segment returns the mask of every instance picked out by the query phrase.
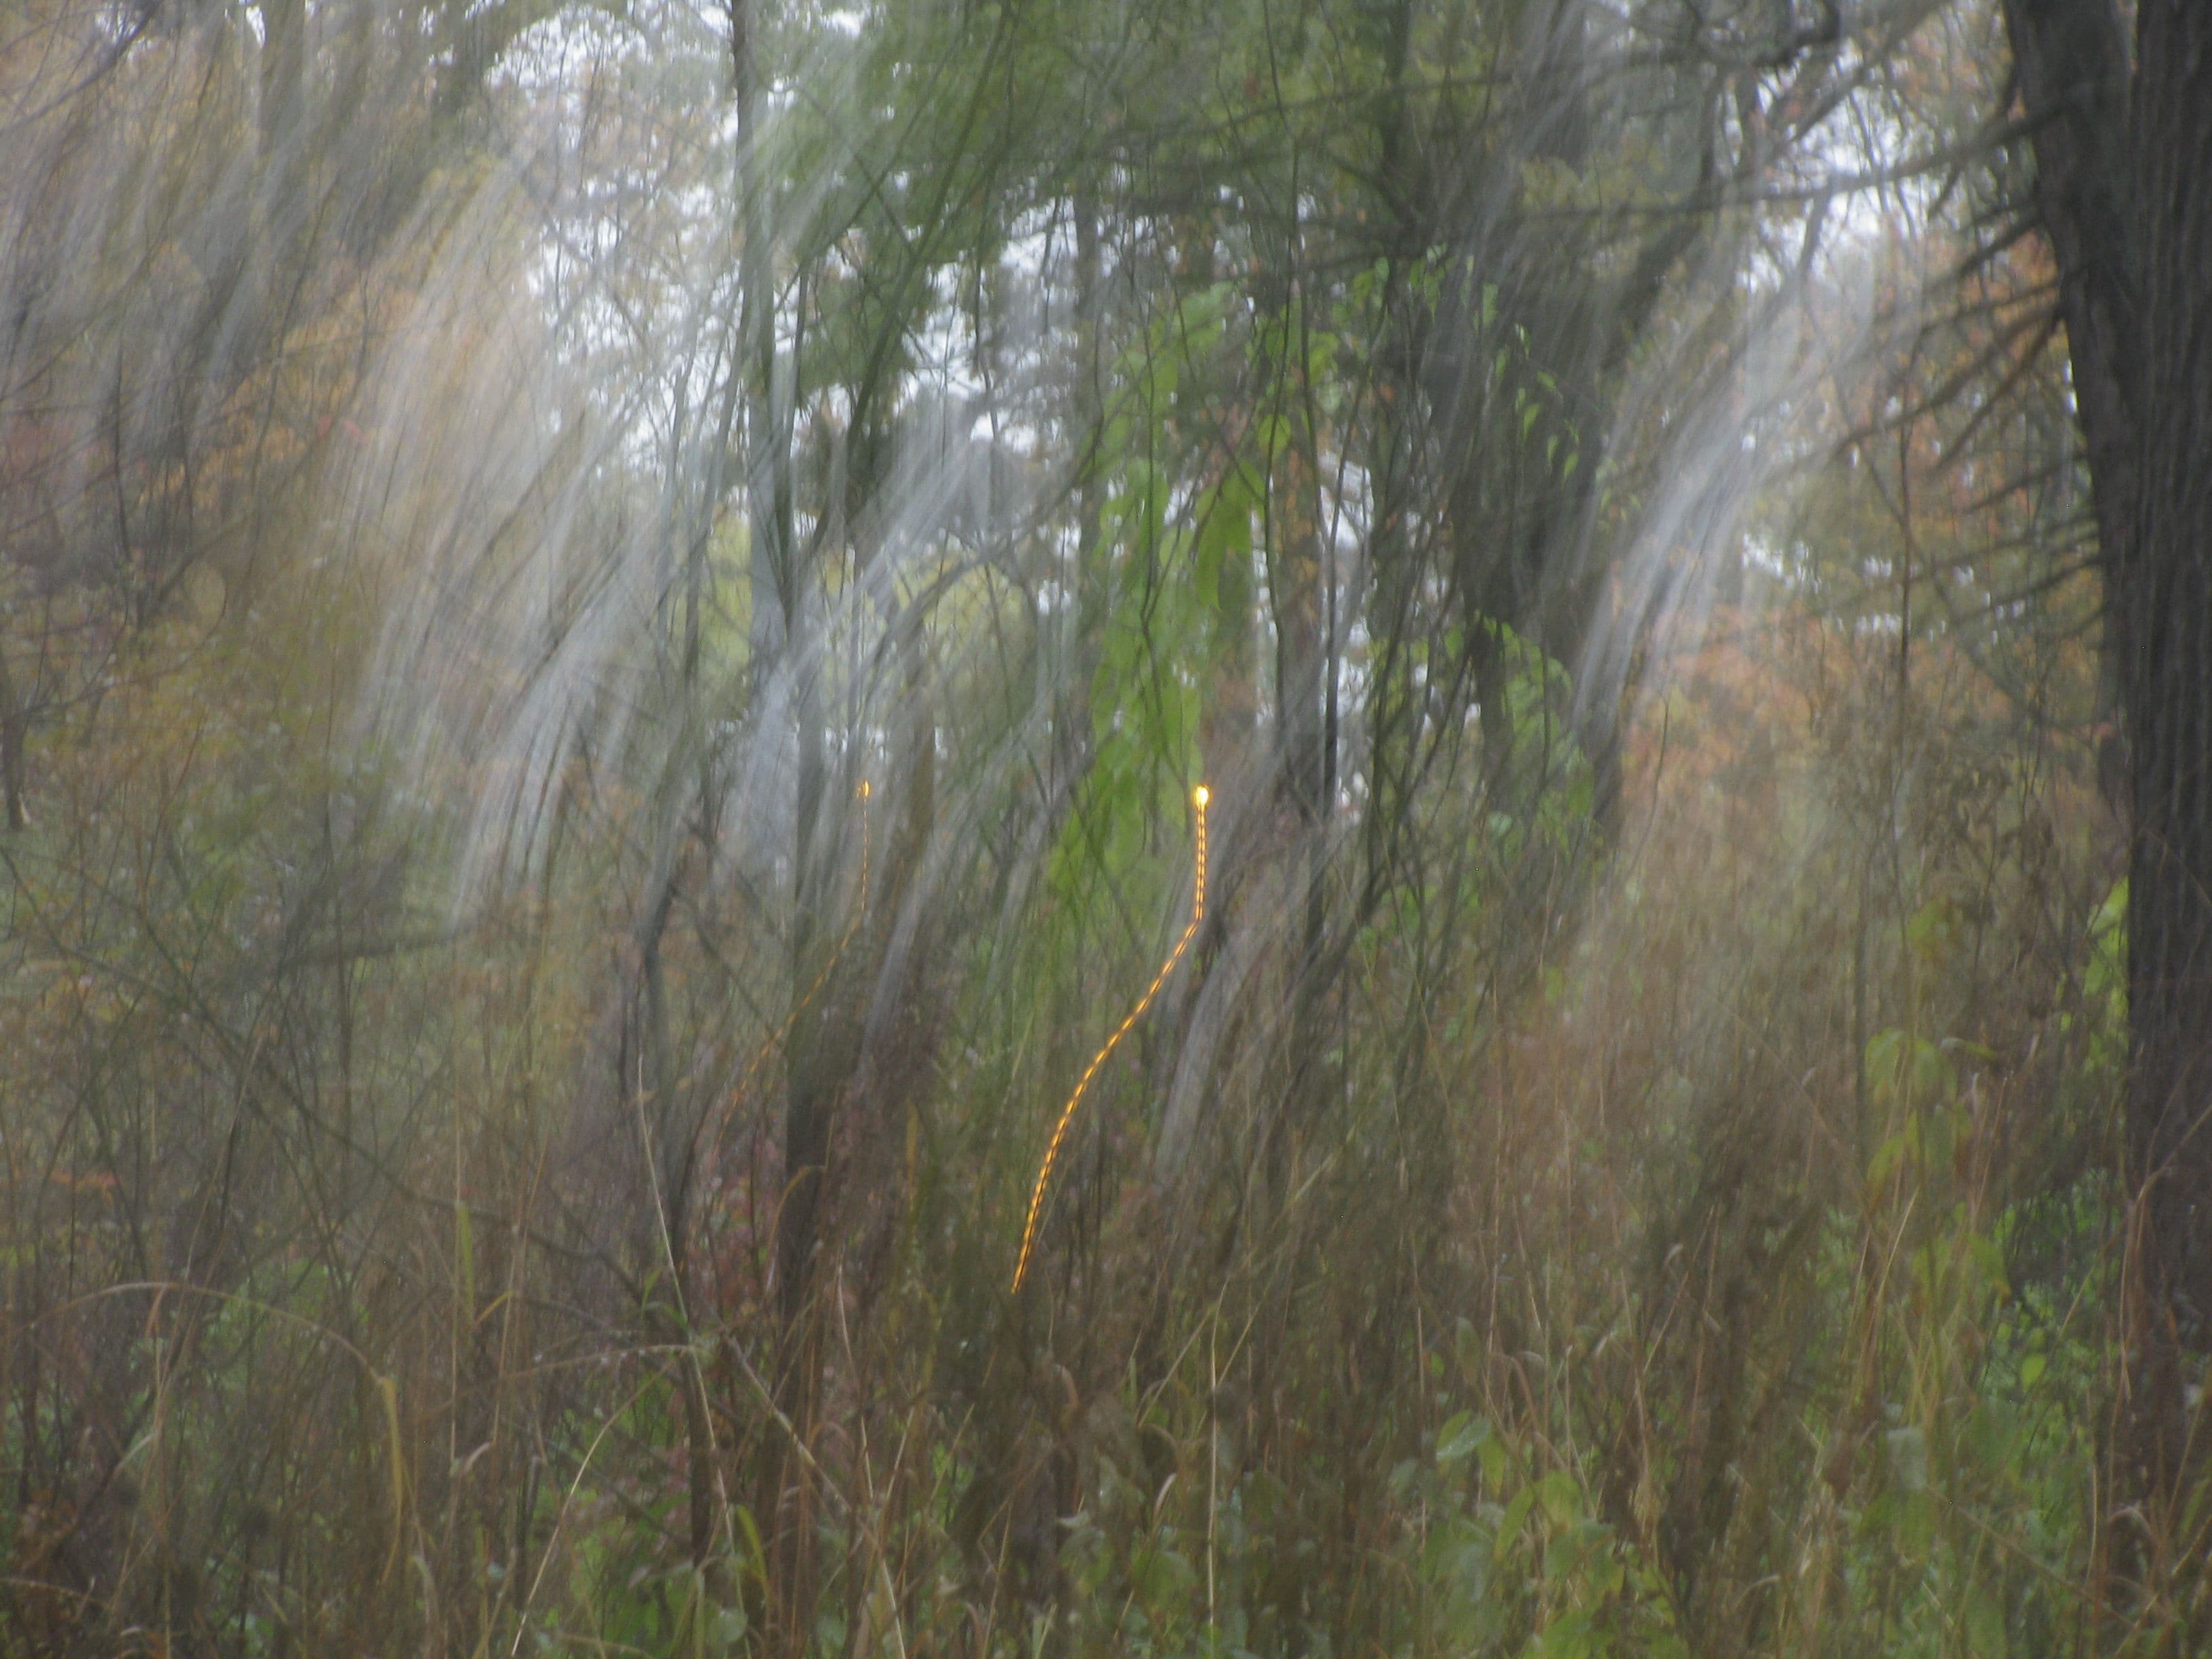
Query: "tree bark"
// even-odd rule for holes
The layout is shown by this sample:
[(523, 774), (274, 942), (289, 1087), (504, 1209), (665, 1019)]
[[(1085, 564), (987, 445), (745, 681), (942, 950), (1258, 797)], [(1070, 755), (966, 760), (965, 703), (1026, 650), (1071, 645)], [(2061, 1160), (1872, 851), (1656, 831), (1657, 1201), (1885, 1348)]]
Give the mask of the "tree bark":
[(2130, 768), (2129, 980), (2131, 1060), (2125, 1108), (2130, 1209), (2128, 1370), (2121, 1472), (2156, 1539), (2166, 1538), (2204, 1453), (2193, 1441), (2197, 1378), (2212, 1328), (2212, 9), (2197, 0), (2141, 0), (2131, 82), (2120, 13), (2112, 0), (2006, 0), (2006, 15), (2038, 167), (2036, 204), (2057, 260), (2078, 412), (2087, 441), (2106, 591), (2106, 648), (2114, 664)]
[(9, 834), (19, 833), (28, 827), (25, 763), (28, 720), (23, 702), (16, 696), (3, 650), (0, 650), (0, 797), (4, 797), (4, 827)]
[(2123, 684), (2132, 768), (2129, 969), (2133, 1062), (2128, 1143), (2137, 1191), (2138, 1387), (2153, 1414), (2137, 1441), (2150, 1495), (2179, 1494), (2181, 1478), (2203, 1459), (2191, 1452), (2190, 1385), (2212, 1332), (2212, 12), (2199, 0), (2142, 0), (2139, 11), (2135, 182), (2142, 260), (2142, 419), (2134, 508), (2136, 541), (2118, 605), (2129, 647)]
[[(2032, 127), (2036, 173), (2034, 204), (2059, 271), (2061, 313), (2066, 325), (2076, 405), (2087, 447), (2100, 550), (2108, 593), (2116, 596), (2127, 586), (2126, 563), (2135, 538), (2137, 369), (2142, 352), (2138, 311), (2141, 274), (2128, 155), (2129, 63), (2123, 26), (2112, 0), (2007, 0), (2006, 13), (2021, 96)], [(2116, 605), (2107, 613), (2107, 649), (2117, 662), (2127, 658), (2124, 615)]]

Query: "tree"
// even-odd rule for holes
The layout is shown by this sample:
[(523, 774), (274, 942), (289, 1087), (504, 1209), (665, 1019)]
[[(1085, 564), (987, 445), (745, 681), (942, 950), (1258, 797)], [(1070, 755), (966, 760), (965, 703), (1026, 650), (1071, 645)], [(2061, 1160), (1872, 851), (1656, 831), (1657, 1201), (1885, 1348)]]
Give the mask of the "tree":
[(2130, 775), (2128, 990), (2133, 1060), (2125, 1106), (2133, 1291), (2129, 1455), (2136, 1492), (2171, 1506), (2203, 1461), (2192, 1374), (2212, 1337), (2212, 11), (2186, 0), (2142, 0), (2130, 67), (2120, 8), (2108, 0), (2007, 0), (2006, 12), (2037, 167), (2036, 206), (2058, 262), (2077, 412), (2086, 436), (2106, 592), (2106, 650), (2113, 659)]

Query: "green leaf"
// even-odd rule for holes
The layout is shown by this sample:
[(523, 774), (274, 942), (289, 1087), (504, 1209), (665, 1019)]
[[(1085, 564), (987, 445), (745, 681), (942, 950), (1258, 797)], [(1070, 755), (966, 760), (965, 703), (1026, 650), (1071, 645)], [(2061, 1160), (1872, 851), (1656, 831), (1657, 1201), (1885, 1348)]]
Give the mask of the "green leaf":
[(1494, 1559), (1502, 1564), (1510, 1549), (1517, 1543), (1520, 1534), (1536, 1501), (1536, 1490), (1531, 1486), (1522, 1488), (1510, 1503), (1499, 1524), (1493, 1549)]
[(1541, 1659), (1590, 1659), (1596, 1650), (1591, 1613), (1577, 1609), (1566, 1613), (1547, 1626), (1534, 1644), (1534, 1653)]
[(1451, 1464), (1463, 1460), (1478, 1450), (1489, 1437), (1491, 1431), (1487, 1422), (1463, 1411), (1449, 1419), (1438, 1433), (1436, 1457), (1439, 1464)]
[(1511, 1454), (1501, 1438), (1493, 1433), (1486, 1435), (1480, 1443), (1478, 1452), (1486, 1490), (1494, 1492), (1503, 1487), (1511, 1473)]
[(1867, 1176), (1867, 1184), (1870, 1194), (1878, 1194), (1886, 1185), (1902, 1161), (1905, 1152), (1905, 1137), (1899, 1133), (1887, 1137), (1876, 1148), (1869, 1162)]
[(1978, 1585), (1968, 1593), (1965, 1621), (1968, 1647), (1974, 1659), (2005, 1659), (2008, 1648), (2003, 1609), (1995, 1595), (1987, 1589)]
[(1538, 1485), (1537, 1490), (1547, 1518), (1556, 1527), (1569, 1527), (1581, 1516), (1581, 1488), (1573, 1476), (1565, 1470), (1554, 1470), (1544, 1476)]

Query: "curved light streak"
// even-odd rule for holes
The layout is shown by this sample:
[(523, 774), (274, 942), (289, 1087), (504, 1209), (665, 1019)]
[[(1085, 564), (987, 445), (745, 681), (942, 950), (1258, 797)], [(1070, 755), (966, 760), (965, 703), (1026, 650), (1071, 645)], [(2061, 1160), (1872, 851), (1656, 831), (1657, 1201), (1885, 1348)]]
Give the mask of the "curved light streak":
[(1195, 848), (1193, 911), (1188, 923), (1142, 996), (1091, 1060), (1063, 1108), (1036, 1177), (1030, 1201), (1012, 1291), (1018, 1294), (1023, 1287), (1031, 1264), (1045, 1200), (1063, 1144), (1088, 1088), (1121, 1042), (1145, 1014), (1194, 939), (1204, 917), (1207, 861), (1207, 811), (1211, 791), (1202, 783), (1194, 788), (1191, 797), (1195, 813)]

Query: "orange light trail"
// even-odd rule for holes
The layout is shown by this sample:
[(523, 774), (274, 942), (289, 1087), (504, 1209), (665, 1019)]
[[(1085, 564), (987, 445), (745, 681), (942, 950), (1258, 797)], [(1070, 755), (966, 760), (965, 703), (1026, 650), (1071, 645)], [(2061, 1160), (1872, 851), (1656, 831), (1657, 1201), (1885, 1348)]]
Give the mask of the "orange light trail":
[(1061, 1111), (1033, 1188), (1011, 1291), (1017, 1294), (1022, 1290), (1031, 1263), (1046, 1196), (1064, 1142), (1087, 1089), (1121, 1041), (1145, 1014), (1194, 939), (1204, 917), (1207, 861), (1207, 811), (1211, 792), (1201, 783), (1191, 793), (1195, 813), (1195, 848), (1193, 911), (1190, 921), (1142, 996), (1089, 1062)]

